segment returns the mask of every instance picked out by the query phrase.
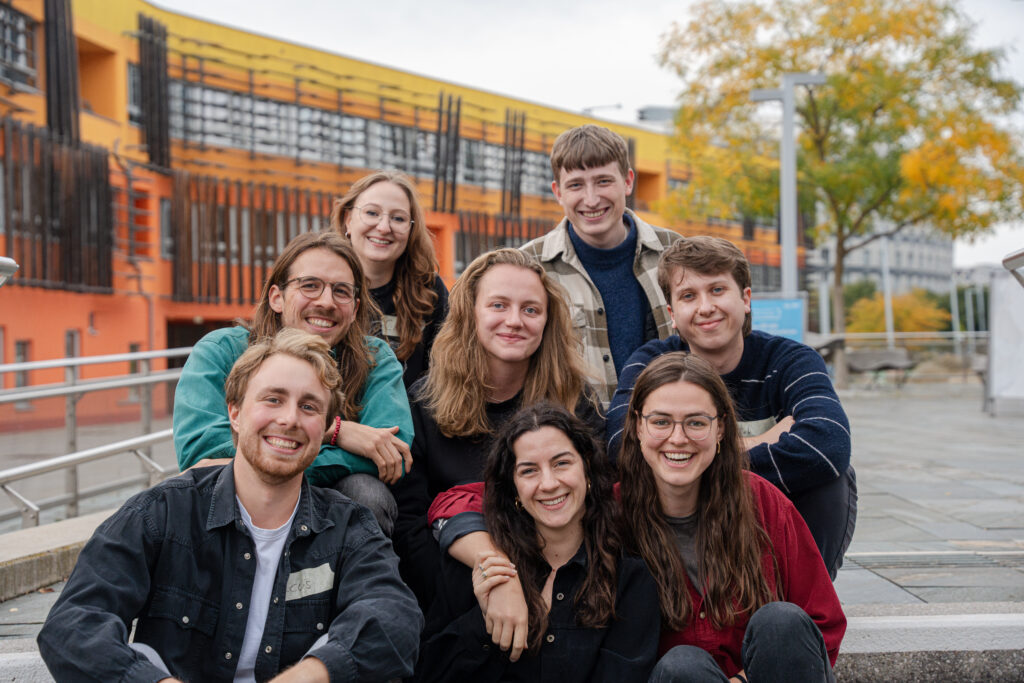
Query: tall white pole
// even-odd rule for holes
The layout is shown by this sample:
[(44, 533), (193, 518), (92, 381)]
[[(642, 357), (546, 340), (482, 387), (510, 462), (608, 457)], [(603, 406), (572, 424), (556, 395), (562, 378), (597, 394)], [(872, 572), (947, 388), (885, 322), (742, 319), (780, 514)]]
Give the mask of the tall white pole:
[(780, 100), (783, 106), (782, 133), (780, 147), (780, 216), (781, 288), (783, 297), (795, 297), (798, 291), (797, 248), (797, 219), (795, 120), (795, 95), (794, 90), (797, 85), (817, 85), (826, 83), (824, 74), (798, 73), (787, 73), (783, 75), (782, 89), (752, 90), (752, 101)]
[(953, 335), (955, 351), (958, 359), (963, 360), (963, 346), (962, 335), (960, 325), (959, 299), (958, 294), (957, 280), (955, 276), (951, 279), (950, 290), (951, 324)]
[(880, 241), (884, 312), (887, 344), (888, 349), (895, 349), (894, 326), (894, 320), (892, 304), (892, 286), (889, 259), (889, 237), (883, 237)]

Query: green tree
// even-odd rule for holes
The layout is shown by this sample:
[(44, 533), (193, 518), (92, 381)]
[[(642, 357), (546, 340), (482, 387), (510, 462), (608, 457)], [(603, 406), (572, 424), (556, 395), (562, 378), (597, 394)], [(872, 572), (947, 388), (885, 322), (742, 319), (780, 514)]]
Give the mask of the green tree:
[[(695, 5), (688, 25), (675, 25), (664, 35), (659, 57), (682, 80), (677, 143), (692, 168), (691, 182), (670, 198), (664, 208), (688, 218), (709, 216), (772, 215), (778, 202), (777, 170), (778, 118), (751, 101), (751, 89), (778, 87), (785, 72), (819, 72), (827, 75), (827, 85), (803, 88), (797, 101), (799, 187), (801, 195), (810, 191), (821, 208), (815, 237), (835, 237), (833, 312), (839, 334), (845, 322), (842, 285), (845, 256), (874, 240), (920, 223), (956, 236), (975, 234), (1024, 215), (1024, 159), (1008, 119), (1020, 109), (1022, 86), (1000, 72), (1006, 56), (1002, 49), (978, 49), (971, 44), (973, 27), (954, 0), (706, 0)], [(845, 363), (837, 362), (837, 384), (845, 384)]]

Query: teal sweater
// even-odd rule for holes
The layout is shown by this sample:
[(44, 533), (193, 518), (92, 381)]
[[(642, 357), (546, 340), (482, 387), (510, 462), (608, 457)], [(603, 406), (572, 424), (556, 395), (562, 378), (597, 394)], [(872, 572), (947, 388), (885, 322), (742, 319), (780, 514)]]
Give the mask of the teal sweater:
[[(224, 392), (224, 383), (234, 363), (248, 346), (248, 333), (242, 326), (216, 330), (203, 337), (192, 349), (176, 388), (173, 415), (174, 442), (180, 469), (184, 470), (203, 459), (233, 457), (235, 452)], [(374, 337), (367, 337), (367, 343), (374, 354), (376, 364), (371, 369), (363, 389), (358, 420), (360, 424), (383, 428), (399, 425), (398, 438), (411, 445), (413, 432), (409, 405), (403, 382), (403, 369), (386, 342)], [(377, 475), (377, 466), (370, 460), (337, 447), (324, 445), (306, 473), (312, 485), (329, 486), (350, 473), (361, 472)]]

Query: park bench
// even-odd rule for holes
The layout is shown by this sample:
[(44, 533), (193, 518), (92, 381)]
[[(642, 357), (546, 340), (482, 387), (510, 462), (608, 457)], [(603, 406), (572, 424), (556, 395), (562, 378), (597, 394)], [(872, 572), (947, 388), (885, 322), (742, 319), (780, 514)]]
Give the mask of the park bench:
[(906, 348), (901, 347), (888, 349), (869, 349), (851, 350), (847, 352), (847, 366), (851, 373), (872, 373), (872, 385), (878, 385), (882, 373), (895, 370), (897, 386), (902, 386), (906, 381), (910, 372), (916, 365), (916, 361), (912, 360)]

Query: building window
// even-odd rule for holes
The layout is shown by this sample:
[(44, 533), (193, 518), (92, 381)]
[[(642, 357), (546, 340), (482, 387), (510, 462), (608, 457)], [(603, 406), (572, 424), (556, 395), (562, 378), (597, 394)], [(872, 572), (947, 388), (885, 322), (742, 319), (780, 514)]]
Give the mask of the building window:
[[(26, 340), (16, 340), (14, 347), (14, 363), (27, 363), (30, 359), (30, 341)], [(25, 387), (29, 386), (29, 371), (25, 370), (20, 370), (15, 372), (15, 388)], [(19, 401), (15, 403), (15, 410), (28, 410), (32, 407), (29, 401)]]
[(134, 124), (141, 125), (143, 122), (142, 99), (141, 74), (139, 66), (133, 63), (128, 63), (127, 68), (127, 110), (129, 121)]
[(35, 36), (36, 24), (32, 19), (12, 8), (9, 4), (0, 3), (0, 80), (13, 85), (36, 86), (36, 67)]

